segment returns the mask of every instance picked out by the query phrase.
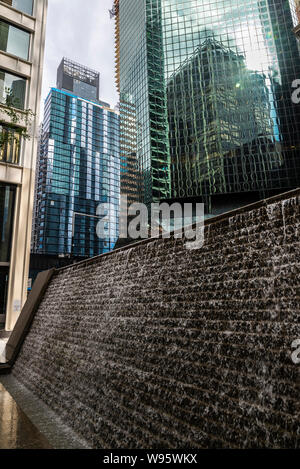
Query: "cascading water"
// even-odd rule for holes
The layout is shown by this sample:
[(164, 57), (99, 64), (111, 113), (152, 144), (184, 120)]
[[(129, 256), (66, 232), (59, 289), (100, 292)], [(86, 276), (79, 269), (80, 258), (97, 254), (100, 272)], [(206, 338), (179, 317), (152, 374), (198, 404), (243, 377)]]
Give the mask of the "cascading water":
[(299, 214), (299, 193), (285, 201), (279, 200), (237, 216), (222, 219), (206, 228), (205, 244), (201, 249), (188, 251), (182, 240), (154, 240), (57, 272), (49, 285), (13, 371), (14, 376), (42, 400), (93, 447), (104, 448), (265, 447), (297, 447), (298, 443), (295, 428), (298, 417), (299, 369), (291, 360), (291, 343), (300, 336), (298, 288), (300, 275)]

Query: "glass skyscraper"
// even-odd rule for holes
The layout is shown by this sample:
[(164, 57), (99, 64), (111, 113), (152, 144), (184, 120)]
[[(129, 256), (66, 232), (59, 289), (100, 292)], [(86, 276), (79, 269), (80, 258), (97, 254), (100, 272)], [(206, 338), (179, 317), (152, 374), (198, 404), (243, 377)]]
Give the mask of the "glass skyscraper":
[(120, 115), (120, 172), (121, 192), (122, 196), (127, 196), (127, 203), (128, 207), (139, 200), (139, 195), (142, 189), (140, 182), (140, 176), (138, 167), (137, 154), (138, 141), (137, 140), (137, 127), (135, 107), (131, 102), (126, 99), (126, 96), (121, 96), (119, 105)]
[[(37, 180), (33, 251), (39, 254), (48, 254), (92, 257), (112, 250), (118, 237), (118, 220), (120, 193), (119, 119), (119, 113), (111, 109), (99, 100), (99, 73), (64, 58), (58, 70), (58, 88), (52, 88), (46, 100), (43, 127), (40, 145), (40, 154)], [(97, 226), (103, 213), (97, 213), (97, 206), (108, 202), (114, 208), (109, 211), (109, 218), (105, 226), (105, 237), (98, 238)]]
[(195, 199), (205, 201), (207, 213), (215, 213), (296, 187), (300, 182), (300, 106), (292, 102), (292, 82), (300, 76), (300, 60), (299, 47), (293, 29), (295, 25), (295, 1), (288, 0), (115, 0), (114, 12), (116, 20), (117, 78), (120, 92), (129, 95), (135, 104), (140, 146), (137, 151), (144, 184), (144, 199), (148, 202), (166, 199)]

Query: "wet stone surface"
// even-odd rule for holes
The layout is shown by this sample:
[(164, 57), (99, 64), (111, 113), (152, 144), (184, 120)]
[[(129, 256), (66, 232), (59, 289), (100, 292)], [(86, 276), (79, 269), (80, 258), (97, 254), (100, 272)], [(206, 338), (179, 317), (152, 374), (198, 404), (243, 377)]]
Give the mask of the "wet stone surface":
[(299, 368), (291, 359), (293, 340), (300, 338), (299, 311), (300, 246), (299, 241), (299, 195), (225, 219), (206, 227), (205, 244), (201, 250), (187, 251), (182, 240), (157, 240), (60, 271), (51, 281), (13, 371), (14, 377), (42, 400), (93, 447), (100, 448), (272, 448), (294, 448), (299, 446)]
[(37, 429), (27, 417), (1, 383), (0, 384), (0, 449), (50, 449), (51, 447), (47, 440)]
[[(0, 385), (3, 385), (10, 397), (23, 412), (33, 425), (45, 438), (53, 449), (87, 449), (90, 447), (85, 439), (81, 438), (68, 426), (61, 421), (58, 414), (54, 413), (43, 401), (33, 394), (17, 380), (12, 375), (0, 376)], [(5, 411), (8, 418), (5, 420), (9, 421), (9, 415), (12, 415), (12, 420), (14, 420), (13, 414), (8, 412), (7, 406), (3, 406), (0, 410), (0, 419)], [(30, 445), (30, 438), (24, 441), (24, 446), (28, 441)]]

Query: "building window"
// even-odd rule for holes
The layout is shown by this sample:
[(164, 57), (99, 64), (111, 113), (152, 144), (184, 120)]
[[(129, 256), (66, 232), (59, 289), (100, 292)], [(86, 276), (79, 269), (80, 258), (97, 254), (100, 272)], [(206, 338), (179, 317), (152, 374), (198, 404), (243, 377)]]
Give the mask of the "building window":
[(0, 49), (5, 52), (12, 54), (25, 60), (28, 60), (29, 49), (30, 35), (29, 33), (6, 22), (0, 19)]
[(1, 0), (5, 3), (11, 6), (16, 9), (21, 11), (29, 15), (32, 15), (33, 11), (33, 0)]
[(3, 183), (0, 183), (0, 330), (4, 328), (7, 299), (8, 280), (9, 272), (9, 265), (1, 265), (1, 264), (9, 264), (10, 260), (13, 231), (14, 212), (15, 206), (16, 186)]
[(4, 162), (14, 164), (19, 164), (20, 152), (20, 133), (17, 128), (0, 124), (0, 162)]
[(5, 328), (5, 316), (6, 312), (7, 296), (8, 283), (9, 271), (9, 267), (4, 267), (0, 266), (0, 330)]
[(3, 183), (0, 183), (0, 263), (9, 263), (10, 261), (11, 248), (13, 231), (14, 210), (15, 204), (16, 186)]
[(9, 73), (1, 69), (0, 70), (0, 103), (5, 104), (11, 103), (14, 107), (20, 109), (24, 109), (25, 102), (26, 84), (26, 79)]

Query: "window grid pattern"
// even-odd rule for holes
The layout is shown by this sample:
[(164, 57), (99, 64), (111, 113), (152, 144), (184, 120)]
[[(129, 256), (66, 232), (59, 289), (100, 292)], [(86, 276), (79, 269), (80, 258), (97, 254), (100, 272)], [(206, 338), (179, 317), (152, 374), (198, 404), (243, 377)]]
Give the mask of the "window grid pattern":
[(150, 204), (152, 200), (158, 200), (162, 197), (167, 197), (170, 192), (170, 168), (168, 128), (166, 101), (166, 88), (164, 78), (164, 60), (162, 44), (161, 0), (119, 0), (119, 27), (118, 36), (120, 67), (120, 85), (121, 95), (126, 95), (132, 102), (136, 108), (137, 124), (137, 157), (142, 180), (143, 189), (141, 194), (145, 202)]
[[(207, 201), (214, 195), (253, 193), (260, 198), (298, 186), (300, 181), (300, 106), (292, 102), (292, 82), (300, 76), (299, 47), (292, 28), (296, 25), (295, 3), (291, 0), (145, 0), (120, 0), (120, 76), (121, 90), (132, 94), (137, 113), (137, 121), (143, 129), (143, 137), (140, 142), (139, 156), (144, 176), (147, 199), (166, 198), (166, 187), (171, 183), (171, 197), (182, 199), (200, 197)], [(137, 63), (142, 65), (140, 75), (135, 68)], [(163, 137), (168, 133), (168, 143)], [(146, 173), (152, 174), (147, 180)]]
[[(120, 195), (119, 125), (119, 116), (116, 112), (57, 89), (52, 89), (46, 101), (42, 136), (41, 140), (36, 193), (36, 217), (34, 232), (34, 249), (35, 253), (92, 257), (112, 250), (118, 237), (118, 219)], [(112, 215), (105, 226), (106, 236), (100, 239), (97, 235), (97, 206), (102, 203), (110, 203), (114, 207)]]
[(167, 87), (168, 91), (168, 108), (172, 169), (172, 196), (182, 198), (236, 192), (259, 191), (262, 195), (269, 190), (281, 190), (296, 186), (299, 182), (299, 107), (291, 102), (291, 86), (294, 79), (300, 76), (298, 46), (292, 31), (293, 25), (291, 3), (287, 0), (194, 1), (174, 0), (163, 0), (163, 22)]

